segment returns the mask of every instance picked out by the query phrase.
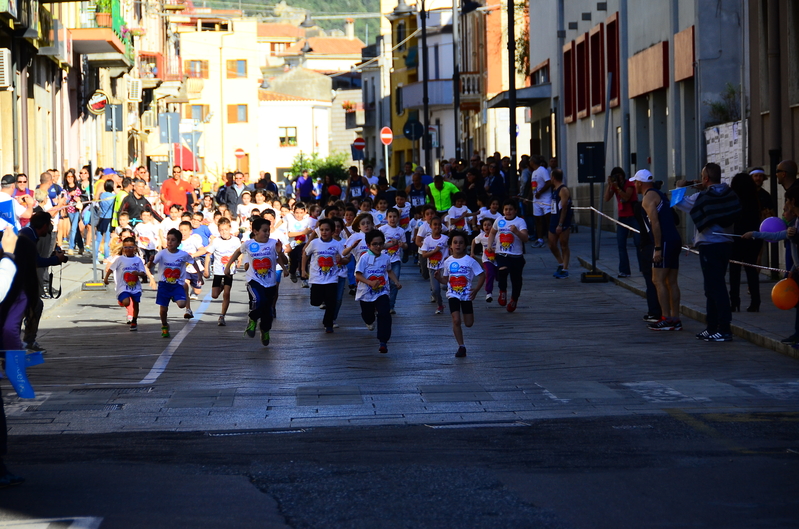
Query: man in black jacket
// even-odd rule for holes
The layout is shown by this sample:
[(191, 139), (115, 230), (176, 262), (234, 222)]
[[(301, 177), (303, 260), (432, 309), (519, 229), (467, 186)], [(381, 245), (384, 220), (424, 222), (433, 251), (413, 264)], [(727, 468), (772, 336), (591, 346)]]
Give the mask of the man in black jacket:
[(132, 226), (141, 221), (141, 215), (142, 211), (150, 211), (155, 219), (159, 222), (163, 219), (158, 213), (154, 211), (149, 201), (145, 196), (147, 186), (145, 181), (137, 178), (133, 182), (133, 190), (122, 201), (120, 208), (120, 212), (127, 212), (131, 221)]

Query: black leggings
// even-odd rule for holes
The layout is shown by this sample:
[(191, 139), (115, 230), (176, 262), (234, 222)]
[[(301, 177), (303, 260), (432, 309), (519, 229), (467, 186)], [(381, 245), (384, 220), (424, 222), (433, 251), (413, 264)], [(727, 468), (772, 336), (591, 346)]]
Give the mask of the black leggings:
[(333, 327), (334, 319), (334, 315), (336, 311), (338, 286), (338, 282), (327, 284), (310, 284), (310, 304), (317, 307), (324, 303), (325, 305), (325, 310), (323, 318), (323, 325), (327, 328)]
[(290, 260), (289, 269), (289, 274), (294, 277), (302, 262), (302, 254), (306, 243), (303, 243), (290, 250), (289, 255)]
[(520, 295), (523, 283), (522, 273), (526, 262), (522, 255), (516, 256), (512, 256), (497, 254), (496, 258), (498, 287), (500, 291), (507, 291), (508, 281), (508, 276), (510, 276), (512, 286), (511, 299), (518, 300)]
[[(360, 301), (362, 319), (367, 325), (371, 325), (377, 318), (377, 337), (380, 343), (387, 343), (391, 336), (392, 319), (390, 313), (390, 304), (388, 295), (382, 295), (372, 302)], [(377, 312), (377, 316), (375, 318), (375, 312)]]

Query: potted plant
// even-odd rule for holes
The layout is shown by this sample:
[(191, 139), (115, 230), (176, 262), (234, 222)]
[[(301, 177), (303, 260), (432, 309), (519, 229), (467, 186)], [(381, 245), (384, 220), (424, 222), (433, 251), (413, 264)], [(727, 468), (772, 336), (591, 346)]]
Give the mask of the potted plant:
[(98, 27), (107, 28), (112, 27), (112, 0), (95, 0), (95, 4), (96, 8), (95, 13), (96, 22)]

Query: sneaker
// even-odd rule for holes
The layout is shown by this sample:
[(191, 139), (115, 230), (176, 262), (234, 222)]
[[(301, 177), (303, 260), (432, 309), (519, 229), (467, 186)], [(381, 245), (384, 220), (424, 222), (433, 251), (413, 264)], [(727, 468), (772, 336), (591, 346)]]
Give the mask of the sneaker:
[(657, 316), (654, 316), (647, 313), (643, 316), (642, 320), (648, 323), (655, 323), (659, 321), (661, 317)]
[(485, 299), (487, 303), (491, 303), (493, 300), (492, 294), (491, 293), (487, 293), (489, 294), (486, 294), (486, 298)]
[(379, 348), (379, 353), (384, 354), (386, 354), (388, 351), (387, 344), (381, 342)]
[(26, 342), (24, 345), (26, 350), (34, 351), (37, 352), (46, 353), (46, 349), (41, 346), (38, 342), (34, 341), (32, 342)]
[(509, 312), (513, 312), (516, 310), (517, 306), (517, 300), (511, 298), (507, 305), (507, 311)]
[(133, 321), (130, 324), (130, 328), (128, 329), (132, 332), (134, 332), (138, 330), (137, 326), (137, 322)]
[(390, 309), (390, 312), (388, 312), (392, 315), (395, 315), (396, 314), (396, 310), (394, 309)]
[(706, 337), (702, 339), (707, 342), (729, 342), (733, 340), (732, 333), (727, 333), (715, 332), (717, 333), (710, 334)]
[(630, 276), (630, 274), (624, 273), (620, 273), (616, 276), (619, 278), (629, 278)]
[(307, 280), (302, 280), (302, 288), (309, 288), (309, 284)]
[(695, 335), (697, 339), (701, 340), (707, 337), (711, 334), (713, 334), (708, 330), (706, 329), (699, 333), (698, 333)]
[(326, 333), (331, 334), (329, 333), (334, 333), (334, 331), (333, 327), (326, 327), (325, 330)]
[(26, 480), (22, 477), (12, 474), (9, 470), (2, 476), (0, 476), (0, 488), (7, 488), (20, 485)]
[(161, 337), (164, 338), (170, 338), (169, 325), (167, 325), (161, 327)]
[(442, 314), (443, 312), (443, 306), (438, 306), (435, 312), (435, 314)]
[(223, 315), (218, 318), (218, 326), (226, 326), (225, 316)]
[(270, 336), (268, 331), (262, 331), (261, 334), (261, 342), (263, 346), (268, 346), (270, 342)]
[(184, 319), (189, 319), (193, 318), (193, 312), (189, 309), (187, 308), (184, 314)]
[(190, 296), (190, 300), (199, 300), (199, 298), (197, 294), (191, 294)]
[(320, 304), (319, 309), (321, 310), (325, 310), (326, 308), (326, 304), (323, 302), (324, 303)]
[(127, 315), (126, 320), (126, 324), (129, 325), (132, 323), (133, 319), (134, 318), (130, 315)]
[(456, 353), (455, 352), (455, 357), (459, 358), (466, 357), (466, 350), (465, 346), (459, 346), (459, 347)]
[(375, 323), (370, 323), (372, 324), (366, 324), (366, 326), (369, 331), (373, 331), (375, 328)]
[[(782, 340), (781, 339), (781, 343), (788, 345), (796, 345), (799, 341), (799, 333), (796, 333)], [(697, 337), (699, 337), (698, 334)]]
[(545, 244), (543, 240), (544, 239), (539, 239), (533, 243), (533, 248), (542, 248)]
[(254, 338), (256, 333), (256, 321), (249, 318), (248, 323), (248, 324), (245, 330), (245, 336), (252, 338)]
[(430, 301), (432, 303), (437, 303), (437, 300), (435, 296), (431, 294)]
[(506, 306), (507, 300), (507, 295), (506, 291), (500, 291), (498, 299), (498, 304), (501, 306)]
[(563, 269), (563, 265), (558, 265), (558, 266), (554, 274), (553, 273), (553, 277), (558, 278), (559, 278), (560, 275)]
[(289, 278), (293, 284), (298, 282), (298, 278), (297, 278), (296, 274), (291, 274), (290, 273)]
[(349, 289), (349, 295), (351, 296), (355, 296), (356, 294), (356, 287), (352, 286), (350, 286)]
[(680, 331), (683, 329), (682, 324), (680, 320), (676, 320), (678, 321), (674, 322), (674, 330), (676, 331)]
[(336, 323), (334, 323), (333, 326), (334, 330), (336, 328), (339, 328), (339, 325)]
[(661, 320), (655, 323), (648, 325), (649, 329), (655, 331), (670, 331), (675, 330), (675, 326), (673, 322), (670, 322), (663, 317)]
[(561, 269), (556, 277), (556, 278), (561, 279), (570, 277), (569, 276), (569, 271), (564, 269)]

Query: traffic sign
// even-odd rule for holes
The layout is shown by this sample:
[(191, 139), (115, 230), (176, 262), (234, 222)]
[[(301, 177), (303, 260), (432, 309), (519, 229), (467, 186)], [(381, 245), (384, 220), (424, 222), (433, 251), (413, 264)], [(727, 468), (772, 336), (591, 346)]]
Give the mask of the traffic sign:
[(235, 157), (239, 159), (244, 158), (246, 155), (245, 151), (243, 149), (239, 148), (234, 153)]
[(365, 140), (361, 137), (357, 137), (353, 142), (353, 147), (358, 150), (364, 150), (366, 145), (366, 144)]
[(405, 124), (403, 129), (403, 133), (406, 138), (412, 141), (418, 140), (422, 138), (424, 134), (424, 128), (422, 124), (417, 120), (413, 119), (409, 119)]
[(393, 140), (393, 133), (390, 127), (383, 127), (380, 132), (380, 139), (382, 144), (387, 146), (391, 144)]

